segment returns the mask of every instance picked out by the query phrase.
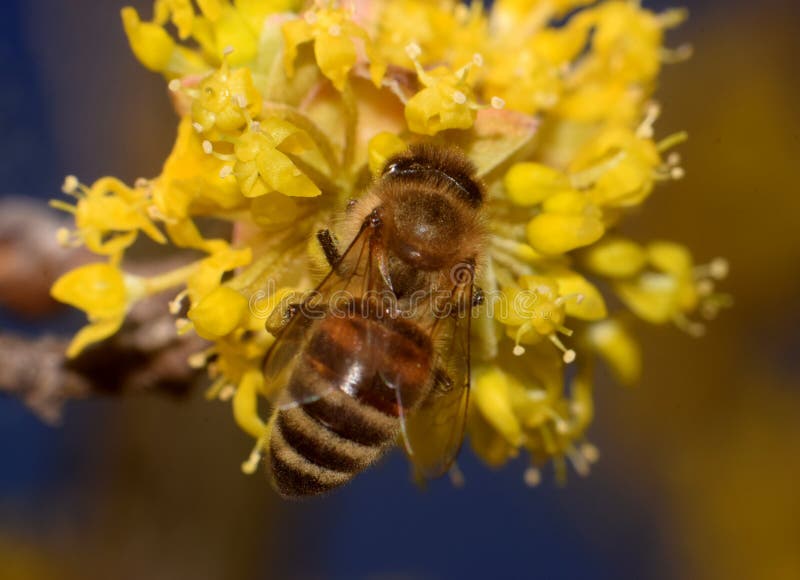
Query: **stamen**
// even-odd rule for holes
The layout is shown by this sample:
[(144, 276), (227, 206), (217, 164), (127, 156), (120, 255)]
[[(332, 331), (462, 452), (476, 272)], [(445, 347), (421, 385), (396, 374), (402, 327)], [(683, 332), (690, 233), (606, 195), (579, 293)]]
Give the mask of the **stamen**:
[(588, 476), (590, 472), (590, 465), (584, 456), (573, 448), (570, 448), (567, 456), (572, 464), (577, 474), (582, 477)]
[(193, 326), (191, 322), (186, 318), (180, 318), (175, 321), (176, 330), (179, 335), (182, 335), (189, 331)]
[(623, 150), (617, 153), (606, 160), (600, 162), (595, 165), (591, 166), (584, 170), (570, 175), (570, 183), (574, 189), (585, 189), (598, 180), (602, 175), (618, 166), (627, 156), (627, 152)]
[(702, 297), (708, 296), (712, 294), (714, 290), (715, 286), (713, 281), (709, 279), (703, 279), (697, 282), (696, 287), (697, 293)]
[(475, 53), (473, 56), (473, 62), (475, 66), (482, 67), (484, 63), (484, 59), (481, 53)]
[(71, 240), (72, 234), (67, 228), (59, 227), (56, 233), (56, 238), (59, 245), (63, 248), (67, 248), (71, 246)]
[(571, 349), (567, 349), (555, 333), (548, 335), (549, 340), (563, 353), (562, 360), (567, 364), (573, 363), (577, 356), (575, 351)]
[(208, 400), (213, 400), (218, 398), (219, 394), (225, 386), (229, 384), (227, 377), (221, 376), (216, 379), (209, 388), (205, 391), (205, 398)]
[(329, 27), (328, 32), (330, 35), (336, 37), (340, 35), (342, 31), (341, 26), (337, 24), (334, 24)]
[(526, 469), (523, 476), (524, 483), (529, 487), (534, 487), (538, 486), (541, 482), (541, 473), (539, 469), (535, 467), (531, 466)]
[(698, 338), (704, 335), (706, 330), (706, 326), (700, 322), (693, 321), (684, 314), (682, 313), (678, 313), (673, 316), (673, 321), (678, 328), (693, 337)]
[(223, 56), (226, 57), (233, 53), (234, 51), (234, 47), (230, 45), (227, 45), (223, 50)]
[(650, 103), (647, 108), (645, 118), (636, 130), (636, 136), (641, 139), (649, 139), (653, 137), (654, 132), (653, 125), (659, 116), (661, 111), (660, 106), (656, 103)]
[(203, 133), (203, 126), (198, 122), (193, 122), (192, 125), (193, 129), (198, 133)]
[(691, 58), (694, 50), (692, 44), (686, 43), (673, 49), (665, 47), (661, 49), (660, 55), (662, 63), (673, 64), (683, 62)]
[(233, 167), (229, 165), (225, 165), (220, 169), (219, 173), (219, 177), (223, 179), (224, 179), (233, 174)]
[(416, 61), (420, 57), (422, 53), (420, 46), (417, 43), (413, 42), (406, 45), (405, 50), (406, 54), (412, 61)]
[(458, 90), (453, 93), (453, 101), (458, 104), (465, 104), (467, 101), (467, 96), (461, 91)]
[(710, 273), (713, 278), (717, 280), (723, 280), (728, 276), (729, 272), (729, 264), (727, 260), (718, 256), (717, 258), (713, 259), (709, 266), (710, 266)]
[(64, 180), (62, 187), (62, 192), (66, 194), (73, 194), (76, 192), (80, 185), (79, 181), (76, 176), (72, 175), (67, 175)]
[(238, 94), (233, 95), (233, 98), (235, 102), (239, 107), (243, 109), (247, 107), (248, 103), (246, 96), (240, 93)]
[(495, 96), (491, 98), (491, 107), (497, 110), (500, 110), (504, 108), (506, 103), (503, 99), (497, 96)]
[(168, 306), (170, 314), (174, 316), (179, 314), (183, 307), (183, 303), (184, 299), (188, 296), (188, 290), (184, 289), (169, 302)]
[(195, 353), (189, 356), (188, 361), (190, 368), (197, 369), (204, 368), (207, 364), (209, 359), (215, 352), (213, 347), (203, 351)]
[(171, 92), (175, 93), (180, 91), (182, 87), (182, 83), (180, 79), (172, 79), (168, 84), (168, 88)]
[(202, 148), (204, 152), (204, 153), (209, 155), (213, 153), (213, 146), (210, 140), (204, 140), (202, 143)]
[(659, 152), (663, 152), (668, 150), (684, 142), (688, 139), (688, 133), (684, 131), (681, 131), (668, 136), (663, 139), (656, 144), (656, 147)]
[(586, 442), (581, 445), (579, 450), (582, 456), (590, 463), (595, 463), (599, 460), (600, 454), (599, 449), (594, 445), (590, 443)]
[(77, 211), (77, 207), (70, 204), (60, 200), (51, 200), (48, 205), (52, 207), (71, 214), (75, 214)]
[(574, 299), (577, 304), (581, 304), (585, 298), (582, 293), (575, 293), (561, 296), (555, 300), (555, 305), (559, 306), (563, 305), (568, 300)]
[(458, 464), (454, 462), (450, 468), (448, 472), (449, 477), (452, 485), (457, 488), (463, 488), (465, 484), (465, 477)]
[(269, 430), (267, 430), (257, 441), (247, 460), (241, 465), (242, 472), (248, 475), (255, 473), (261, 460), (263, 451), (266, 447), (269, 435)]
[(515, 337), (515, 345), (512, 350), (513, 356), (520, 356), (526, 352), (525, 348), (520, 344), (522, 338), (532, 327), (531, 322), (526, 322), (518, 328)]
[(219, 400), (226, 402), (231, 400), (234, 396), (236, 392), (236, 387), (230, 384), (226, 384), (220, 391), (218, 395)]

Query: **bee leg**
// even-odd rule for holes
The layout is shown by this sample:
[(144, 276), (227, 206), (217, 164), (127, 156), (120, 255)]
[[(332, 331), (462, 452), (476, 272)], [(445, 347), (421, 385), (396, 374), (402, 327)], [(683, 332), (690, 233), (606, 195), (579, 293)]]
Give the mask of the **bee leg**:
[(441, 367), (434, 368), (432, 390), (433, 390), (440, 394), (448, 393), (452, 390), (454, 385), (452, 380), (445, 369)]
[(479, 306), (484, 303), (485, 297), (483, 290), (479, 286), (475, 286), (473, 291), (472, 302), (472, 307), (474, 308)]
[(331, 267), (335, 267), (341, 259), (341, 255), (339, 251), (337, 243), (330, 230), (325, 229), (317, 232), (317, 238), (328, 262)]
[(274, 336), (277, 336), (288, 324), (300, 309), (300, 303), (292, 303), (285, 306), (280, 305), (274, 309), (267, 319), (265, 326), (267, 331)]

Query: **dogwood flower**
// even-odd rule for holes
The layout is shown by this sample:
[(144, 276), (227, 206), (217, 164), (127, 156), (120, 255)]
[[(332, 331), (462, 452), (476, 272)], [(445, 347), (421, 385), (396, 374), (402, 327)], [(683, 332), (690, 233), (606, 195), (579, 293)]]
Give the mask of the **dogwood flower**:
[[(389, 157), (420, 141), (458, 146), (473, 160), (487, 189), (486, 220), (490, 234), (477, 281), (487, 297), (472, 325), (473, 393), (467, 429), (473, 451), (496, 467), (523, 452), (531, 459), (523, 479), (535, 485), (549, 463), (562, 480), (569, 465), (582, 476), (599, 455), (586, 436), (594, 415), (593, 370), (601, 360), (624, 385), (637, 384), (643, 364), (631, 320), (674, 325), (694, 335), (731, 300), (715, 288), (728, 270), (724, 259), (697, 266), (688, 249), (676, 242), (631, 240), (620, 235), (618, 225), (633, 216), (663, 182), (684, 177), (676, 147), (687, 137), (681, 133), (656, 137), (660, 109), (653, 92), (663, 64), (685, 57), (688, 49), (664, 47), (664, 35), (686, 16), (682, 9), (653, 13), (634, 0), (496, 0), (491, 8), (449, 0), (296, 1), (290, 0), (155, 0), (152, 19), (144, 21), (132, 7), (121, 12), (132, 51), (147, 69), (163, 74), (178, 116), (175, 144), (159, 175), (128, 185), (107, 177), (87, 188), (69, 177), (64, 190), (77, 196), (77, 204), (54, 203), (75, 215), (75, 231), (60, 233), (63, 243), (81, 245), (108, 260), (69, 272), (53, 286), (53, 296), (85, 311), (91, 323), (73, 339), (70, 356), (115, 333), (134, 302), (155, 292), (173, 291), (172, 309), (180, 332), (196, 332), (211, 343), (190, 362), (207, 368), (212, 381), (207, 397), (231, 402), (234, 421), (255, 440), (245, 471), (255, 470), (269, 430), (258, 401), (270, 395), (260, 367), (272, 339), (265, 322), (287, 299), (315, 286), (327, 270), (314, 234), (324, 226), (335, 230), (351, 199), (362, 194)], [(197, 259), (182, 267), (148, 279), (126, 274), (126, 252), (141, 234), (166, 247), (193, 250)]]

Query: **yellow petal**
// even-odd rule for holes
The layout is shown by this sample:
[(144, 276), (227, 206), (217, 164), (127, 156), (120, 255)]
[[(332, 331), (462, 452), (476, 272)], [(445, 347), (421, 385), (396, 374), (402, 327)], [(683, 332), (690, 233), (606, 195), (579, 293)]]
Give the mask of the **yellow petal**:
[(693, 263), (692, 255), (686, 247), (673, 242), (660, 241), (648, 244), (646, 249), (648, 258), (651, 264), (660, 271), (680, 277), (686, 276), (690, 273)]
[[(581, 275), (573, 271), (567, 270), (559, 270), (550, 273), (558, 283), (559, 294), (563, 297), (570, 297), (565, 300), (565, 308), (567, 315), (584, 320), (599, 320), (607, 317), (607, 309), (602, 295), (598, 289)], [(580, 295), (580, 300), (573, 296)]]
[(623, 238), (613, 238), (600, 242), (588, 250), (585, 257), (585, 264), (593, 273), (612, 278), (627, 278), (638, 274), (646, 265), (647, 257), (642, 247), (634, 242)]
[(474, 403), (489, 423), (502, 435), (511, 446), (518, 447), (522, 442), (522, 430), (520, 424), (515, 415), (512, 408), (509, 391), (509, 383), (510, 378), (497, 368), (493, 367), (483, 371), (476, 376), (474, 391)]
[(119, 316), (102, 320), (89, 324), (78, 331), (71, 341), (66, 351), (67, 358), (73, 358), (82, 352), (89, 345), (100, 341), (116, 333), (121, 326), (124, 320), (124, 316)]
[(512, 203), (522, 206), (531, 206), (540, 203), (552, 195), (570, 189), (567, 177), (561, 172), (542, 164), (531, 162), (524, 162), (513, 165), (506, 174), (503, 182), (508, 196)]
[(130, 7), (124, 7), (121, 12), (124, 28), (132, 50), (137, 58), (144, 66), (153, 71), (160, 72), (166, 70), (175, 48), (175, 42), (163, 28), (155, 24), (141, 22), (135, 9)]
[(614, 320), (607, 320), (591, 325), (588, 334), (590, 343), (604, 358), (617, 378), (621, 383), (629, 386), (637, 383), (641, 373), (641, 355), (639, 345), (621, 324)]
[(340, 91), (344, 89), (348, 74), (356, 62), (357, 57), (354, 44), (351, 39), (340, 34), (335, 36), (324, 32), (317, 37), (314, 48), (316, 60), (322, 73), (331, 80), (335, 87)]
[(603, 223), (598, 218), (579, 215), (544, 213), (534, 218), (527, 226), (527, 236), (534, 249), (544, 254), (554, 255), (564, 253), (583, 246), (591, 244), (601, 238), (605, 230)]
[(678, 283), (674, 277), (665, 274), (646, 272), (633, 282), (621, 282), (616, 285), (617, 292), (626, 305), (639, 317), (651, 323), (658, 324), (670, 321), (679, 310), (678, 304), (679, 290)]
[(194, 323), (197, 334), (204, 338), (211, 340), (228, 334), (237, 327), (247, 310), (248, 303), (244, 296), (234, 290), (225, 286), (220, 286), (213, 290), (188, 311), (187, 317)]
[(51, 295), (56, 299), (64, 303), (69, 304), (87, 312), (91, 317), (102, 318), (114, 317), (120, 315), (126, 309), (127, 297), (125, 283), (122, 272), (116, 268), (106, 263), (94, 263), (79, 267), (64, 274), (54, 283), (51, 289)]
[(233, 412), (235, 421), (241, 428), (252, 436), (257, 438), (263, 435), (267, 425), (261, 419), (258, 414), (258, 394), (263, 385), (263, 373), (256, 369), (251, 369), (243, 375), (233, 399)]
[(405, 150), (407, 147), (406, 143), (399, 137), (393, 133), (383, 131), (376, 135), (369, 141), (368, 148), (368, 153), (369, 167), (372, 174), (376, 176), (380, 174), (387, 160), (391, 157)]
[(276, 149), (266, 148), (259, 152), (257, 160), (257, 165), (260, 175), (271, 191), (277, 191), (286, 195), (302, 197), (314, 197), (321, 194), (320, 190), (301, 170), (297, 168), (290, 158)]

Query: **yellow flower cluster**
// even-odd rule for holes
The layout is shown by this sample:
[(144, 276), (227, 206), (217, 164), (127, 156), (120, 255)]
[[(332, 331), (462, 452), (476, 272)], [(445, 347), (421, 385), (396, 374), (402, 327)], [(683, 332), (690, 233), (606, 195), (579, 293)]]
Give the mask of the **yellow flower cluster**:
[[(70, 176), (64, 190), (77, 197), (77, 205), (55, 204), (75, 214), (76, 231), (61, 233), (64, 244), (82, 244), (108, 260), (70, 271), (53, 288), (53, 296), (86, 311), (91, 322), (73, 340), (70, 355), (114, 333), (135, 301), (170, 288), (177, 294), (173, 304), (181, 332), (195, 331), (213, 344), (191, 362), (207, 366), (212, 377), (211, 398), (231, 399), (235, 421), (258, 441), (246, 469), (253, 469), (267, 432), (257, 401), (267, 394), (259, 365), (272, 340), (264, 321), (286, 295), (313, 287), (320, 276), (321, 252), (312, 241), (315, 230), (329, 225), (389, 157), (416, 141), (458, 144), (473, 160), (487, 186), (490, 241), (480, 283), (490, 297), (473, 326), (473, 395), (468, 430), (473, 449), (490, 464), (498, 466), (525, 449), (532, 460), (525, 481), (536, 484), (540, 466), (552, 461), (562, 478), (568, 461), (583, 475), (598, 452), (585, 438), (593, 415), (592, 378), (595, 358), (604, 360), (623, 384), (636, 384), (640, 371), (639, 348), (629, 331), (631, 315), (655, 324), (670, 322), (697, 335), (702, 329), (694, 314), (712, 318), (728, 299), (714, 291), (714, 282), (726, 276), (724, 260), (696, 267), (686, 247), (665, 240), (641, 244), (616, 234), (617, 225), (649, 196), (658, 182), (682, 177), (679, 155), (671, 151), (686, 135), (653, 138), (659, 106), (651, 99), (661, 65), (685, 53), (663, 47), (664, 32), (685, 18), (679, 9), (655, 15), (632, 0), (497, 0), (491, 9), (447, 0), (318, 1), (308, 6), (292, 0), (155, 0), (153, 20), (145, 22), (133, 8), (123, 9), (122, 20), (134, 54), (146, 67), (165, 76), (180, 120), (175, 144), (160, 175), (128, 186), (107, 177), (86, 188)], [(155, 242), (202, 252), (200, 260), (150, 279), (125, 274), (123, 258), (141, 231)], [(211, 237), (205, 223), (233, 224), (231, 237)]]

